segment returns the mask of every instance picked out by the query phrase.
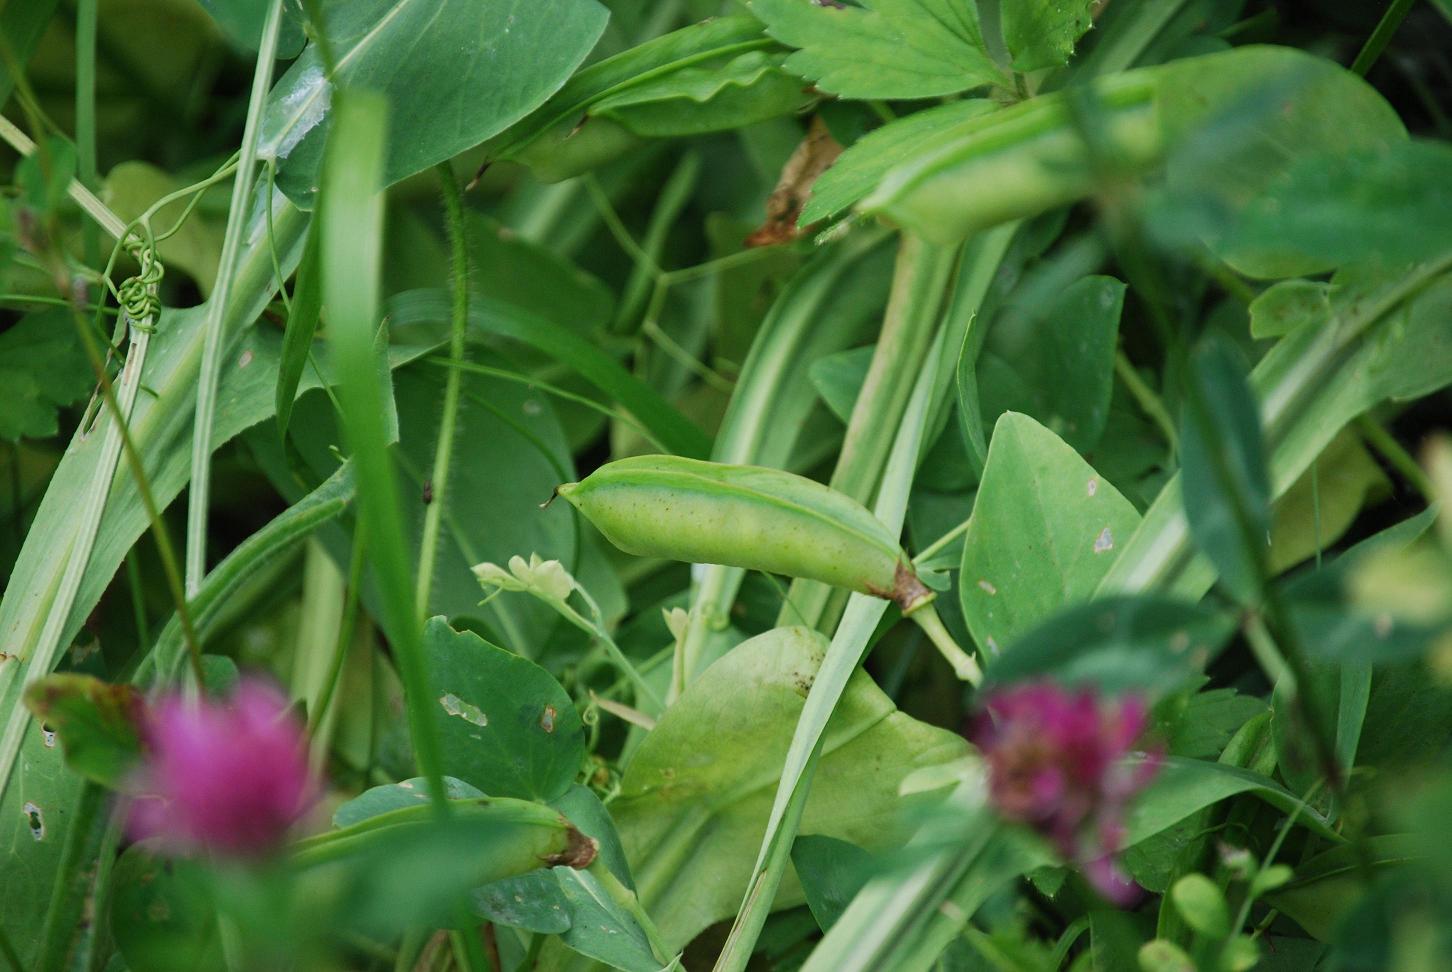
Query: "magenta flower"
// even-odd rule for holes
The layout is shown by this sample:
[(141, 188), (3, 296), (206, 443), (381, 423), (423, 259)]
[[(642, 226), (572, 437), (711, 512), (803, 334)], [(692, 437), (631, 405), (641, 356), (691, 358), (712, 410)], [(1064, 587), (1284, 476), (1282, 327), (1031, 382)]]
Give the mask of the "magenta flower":
[(233, 857), (260, 857), (279, 845), (289, 827), (311, 806), (318, 790), (309, 767), (305, 732), (288, 710), (288, 699), (271, 684), (247, 677), (227, 700), (188, 699), (175, 692), (151, 702), (142, 718), (142, 738), (148, 754), (132, 781), (133, 798), (127, 816), (127, 829), (133, 839), (156, 838), (166, 849), (180, 853), (207, 850)]
[(1147, 785), (1160, 766), (1157, 753), (1133, 765), (1123, 760), (1147, 725), (1144, 701), (1131, 696), (1115, 704), (1101, 699), (1092, 691), (1071, 692), (1045, 682), (1008, 688), (991, 697), (969, 733), (987, 763), (990, 801), (1005, 818), (1026, 824), (1047, 838), (1068, 861), (1082, 866), (1089, 881), (1107, 899), (1118, 904), (1132, 903), (1139, 888), (1121, 871), (1115, 859), (1125, 838), (1124, 813), (1131, 798)]

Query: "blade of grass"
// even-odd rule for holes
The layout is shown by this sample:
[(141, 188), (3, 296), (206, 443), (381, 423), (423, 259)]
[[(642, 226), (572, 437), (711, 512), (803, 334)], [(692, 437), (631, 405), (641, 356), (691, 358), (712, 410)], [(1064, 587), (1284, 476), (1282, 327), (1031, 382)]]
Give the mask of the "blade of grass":
[(389, 450), (383, 396), (379, 385), (374, 335), (378, 323), (383, 214), (382, 171), (385, 147), (386, 101), (371, 92), (348, 90), (336, 94), (333, 127), (324, 156), (319, 207), (323, 301), (329, 310), (340, 375), (339, 393), (346, 436), (357, 470), (359, 489), (359, 527), (364, 530), (378, 587), (381, 619), (395, 654), (404, 687), (409, 726), (420, 773), (427, 779), (431, 800), (441, 814), (448, 812), (442, 779), (440, 748), (434, 726), (426, 711), (429, 680), (421, 639), (422, 619), (413, 584), (393, 458)]
[[(870, 646), (870, 640), (887, 607), (887, 601), (854, 592), (809, 691), (789, 749), (756, 865), (742, 906), (714, 968), (716, 972), (744, 972), (771, 909), (788, 864), (827, 725), (851, 677)], [(894, 437), (873, 514), (891, 527), (900, 530), (905, 518), (909, 492), (924, 443), (936, 390), (938, 365), (942, 355), (944, 334), (941, 329), (927, 352)]]
[(252, 197), (257, 155), (257, 133), (266, 97), (271, 85), (282, 15), (282, 0), (271, 0), (262, 31), (244, 131), (240, 159), (236, 171), (215, 288), (208, 302), (204, 329), (205, 337), (197, 390), (192, 443), (192, 476), (188, 499), (185, 563), (185, 589), (189, 598), (199, 589), (206, 572), (206, 540), (212, 437), (224, 333), (224, 312), (230, 297)]

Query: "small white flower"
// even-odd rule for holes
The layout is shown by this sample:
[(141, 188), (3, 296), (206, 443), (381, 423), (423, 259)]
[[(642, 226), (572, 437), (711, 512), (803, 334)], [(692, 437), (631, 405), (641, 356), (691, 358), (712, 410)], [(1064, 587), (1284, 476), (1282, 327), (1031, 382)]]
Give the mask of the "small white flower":
[(558, 560), (542, 560), (536, 552), (528, 561), (517, 555), (510, 558), (508, 571), (494, 563), (481, 563), (473, 568), (473, 572), (482, 585), (500, 590), (529, 592), (550, 600), (565, 601), (575, 589), (577, 583)]

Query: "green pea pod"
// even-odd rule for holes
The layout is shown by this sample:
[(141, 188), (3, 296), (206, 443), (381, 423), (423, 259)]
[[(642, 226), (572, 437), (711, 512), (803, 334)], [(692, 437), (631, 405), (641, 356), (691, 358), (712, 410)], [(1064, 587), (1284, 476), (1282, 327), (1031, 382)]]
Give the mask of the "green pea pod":
[(629, 458), (604, 465), (581, 482), (562, 485), (556, 492), (580, 511), (615, 545), (627, 553), (698, 563), (721, 564), (810, 579), (892, 600), (907, 612), (930, 601), (933, 593), (918, 579), (894, 535), (872, 513), (852, 499), (813, 480), (779, 470), (655, 455)]
[(867, 509), (849, 497), (813, 480), (772, 468), (716, 463), (672, 456), (654, 455), (629, 458), (605, 464), (581, 482), (561, 485), (556, 492), (588, 518), (615, 546), (628, 553), (698, 563), (718, 564), (811, 579), (893, 601), (925, 631), (963, 679), (977, 684), (981, 677), (976, 662), (955, 644), (930, 604), (936, 595), (919, 579), (893, 533)]

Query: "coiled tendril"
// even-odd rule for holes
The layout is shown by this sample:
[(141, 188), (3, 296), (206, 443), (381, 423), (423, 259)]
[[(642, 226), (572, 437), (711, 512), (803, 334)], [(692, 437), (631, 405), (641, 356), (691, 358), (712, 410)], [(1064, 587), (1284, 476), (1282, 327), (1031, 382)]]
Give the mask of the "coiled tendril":
[(118, 302), (133, 328), (146, 333), (155, 333), (154, 319), (159, 313), (161, 305), (158, 293), (158, 287), (164, 275), (164, 265), (157, 259), (154, 244), (133, 234), (127, 238), (125, 248), (137, 261), (140, 267), (139, 273), (123, 281), (117, 289)]

